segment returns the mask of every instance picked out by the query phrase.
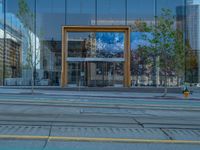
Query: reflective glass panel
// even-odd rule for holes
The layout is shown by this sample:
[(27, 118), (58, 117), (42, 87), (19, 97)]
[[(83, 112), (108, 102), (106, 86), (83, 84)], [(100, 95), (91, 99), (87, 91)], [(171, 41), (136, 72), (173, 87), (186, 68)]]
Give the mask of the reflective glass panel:
[(66, 59), (68, 63), (68, 86), (85, 86), (96, 87), (101, 86), (99, 87), (108, 86), (123, 86), (124, 74), (124, 45), (125, 40), (124, 33), (120, 32), (67, 32), (68, 38), (68, 46), (67, 50), (68, 52), (68, 56)]
[(135, 21), (140, 20), (141, 20), (147, 23), (147, 24), (154, 23), (155, 11), (155, 0), (127, 0), (127, 19), (128, 19), (127, 21), (128, 25), (133, 25)]
[(67, 9), (65, 10), (67, 11), (66, 14), (67, 15), (66, 18), (67, 18), (66, 23), (68, 25), (94, 25), (96, 24), (95, 15), (95, 0), (66, 0), (67, 3), (66, 6)]
[(36, 0), (36, 50), (38, 59), (36, 69), (35, 85), (48, 86), (48, 85), (52, 86), (57, 86), (60, 84), (61, 64), (61, 28), (65, 23), (65, 0), (59, 0), (59, 2), (56, 0)]
[(6, 40), (5, 47), (5, 76), (4, 81), (5, 79), (5, 85), (18, 85), (16, 86), (25, 85), (31, 85), (32, 81), (32, 77), (34, 68), (33, 66), (34, 62), (35, 45), (35, 41), (34, 18), (34, 1), (32, 0), (21, 0), (17, 1), (10, 0), (6, 0), (6, 37), (5, 42)]
[[(186, 13), (186, 44), (187, 48), (186, 55), (186, 81), (193, 84), (200, 83), (200, 27), (199, 23), (200, 13), (200, 2), (198, 1), (191, 1), (187, 0)], [(181, 9), (180, 7), (179, 9)]]
[(132, 86), (150, 86), (154, 85), (153, 81), (154, 79), (153, 66), (154, 65), (148, 62), (152, 60), (151, 59), (150, 53), (146, 53), (149, 52), (143, 47), (145, 46), (149, 46), (150, 44), (148, 40), (152, 38), (152, 36), (151, 32), (146, 29), (147, 26), (154, 25), (155, 23), (155, 10), (156, 6), (155, 4), (155, 0), (128, 0), (127, 3), (127, 13), (128, 25), (130, 25), (132, 30), (131, 37), (131, 68)]
[(126, 13), (126, 4), (125, 0), (97, 0), (97, 25), (125, 25), (126, 23), (125, 19)]
[(124, 33), (110, 32), (71, 32), (67, 34), (69, 35), (68, 36), (69, 42), (68, 40), (69, 45), (68, 50), (68, 57), (75, 57), (102, 58), (123, 58), (124, 52)]

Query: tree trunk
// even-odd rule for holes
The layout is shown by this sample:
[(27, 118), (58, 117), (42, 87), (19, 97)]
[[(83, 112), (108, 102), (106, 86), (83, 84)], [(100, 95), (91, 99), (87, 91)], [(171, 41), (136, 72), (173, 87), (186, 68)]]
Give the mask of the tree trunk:
[(160, 71), (159, 64), (159, 60), (160, 62), (159, 57), (160, 56), (153, 56), (153, 85), (157, 87), (159, 86), (159, 69)]
[(32, 70), (31, 85), (31, 94), (34, 94), (34, 68), (32, 67), (31, 71)]
[(177, 82), (176, 80), (177, 84), (176, 82), (177, 87), (179, 87), (179, 75), (177, 75)]
[(165, 66), (164, 71), (164, 92), (163, 96), (164, 98), (167, 94), (167, 66), (168, 68), (167, 59), (166, 53), (163, 48), (164, 55), (163, 59), (164, 57), (164, 68)]
[(153, 79), (152, 77), (153, 82), (153, 86), (156, 86), (157, 88), (157, 81), (156, 83), (157, 79), (157, 72), (156, 74), (157, 70), (156, 58), (157, 57), (153, 56)]
[(156, 56), (156, 87), (160, 86), (159, 85), (159, 80), (160, 80), (159, 78), (160, 74), (159, 76), (160, 69), (159, 60), (160, 62), (160, 57), (158, 56)]
[(139, 77), (137, 76), (139, 76), (137, 72), (136, 79), (136, 86), (140, 86), (138, 85), (139, 83)]
[[(164, 75), (164, 94), (163, 95), (164, 98), (167, 95), (167, 73), (165, 69), (165, 75)], [(166, 69), (166, 68), (165, 68)]]

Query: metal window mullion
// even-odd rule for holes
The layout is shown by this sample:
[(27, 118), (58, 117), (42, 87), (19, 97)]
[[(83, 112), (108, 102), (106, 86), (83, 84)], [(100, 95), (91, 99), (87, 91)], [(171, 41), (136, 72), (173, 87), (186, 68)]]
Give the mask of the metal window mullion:
[(6, 70), (4, 69), (6, 69), (5, 64), (6, 48), (6, 0), (3, 0), (4, 12), (3, 10), (4, 14), (4, 28), (3, 26), (4, 30), (4, 34), (3, 47), (3, 86), (5, 86), (5, 74)]

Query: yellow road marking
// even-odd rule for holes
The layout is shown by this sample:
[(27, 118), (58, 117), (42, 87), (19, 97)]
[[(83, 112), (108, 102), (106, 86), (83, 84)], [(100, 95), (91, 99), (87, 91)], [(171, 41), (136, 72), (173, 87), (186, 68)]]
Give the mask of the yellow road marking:
[(37, 136), (19, 135), (0, 135), (0, 139), (7, 139), (13, 140), (11, 139), (18, 140), (41, 140), (58, 141), (62, 141), (67, 142), (71, 141), (80, 142), (109, 142), (126, 143), (146, 143), (163, 144), (196, 144), (200, 145), (200, 141), (186, 140), (169, 140), (151, 139), (140, 139), (122, 138), (104, 138), (86, 137), (73, 137), (55, 136)]

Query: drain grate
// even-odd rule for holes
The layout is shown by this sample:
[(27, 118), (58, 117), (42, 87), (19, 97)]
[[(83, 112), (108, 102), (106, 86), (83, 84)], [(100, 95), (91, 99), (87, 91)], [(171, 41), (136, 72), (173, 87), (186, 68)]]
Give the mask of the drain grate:
[(163, 131), (164, 131), (171, 137), (173, 137), (173, 139), (180, 140), (200, 140), (200, 130), (196, 130), (182, 129), (163, 129)]

